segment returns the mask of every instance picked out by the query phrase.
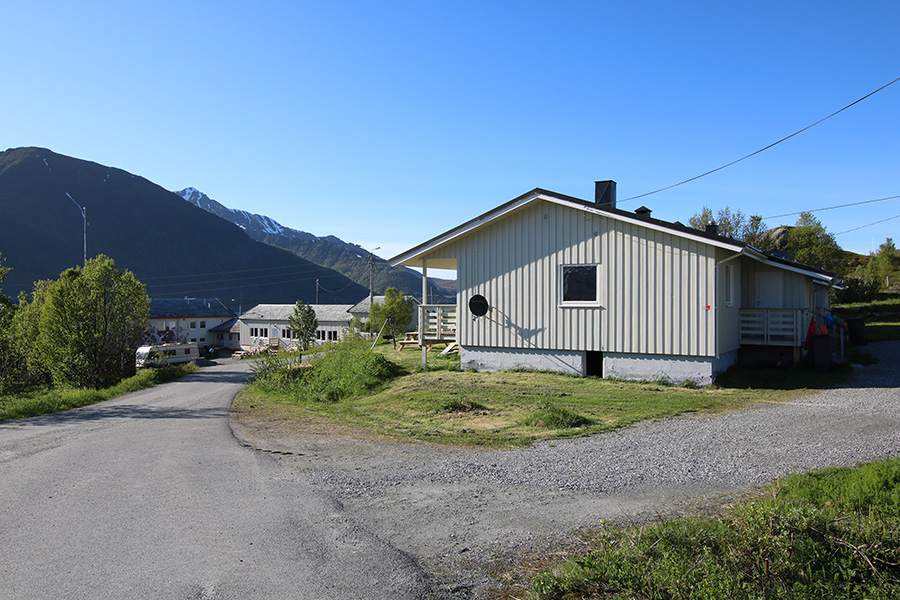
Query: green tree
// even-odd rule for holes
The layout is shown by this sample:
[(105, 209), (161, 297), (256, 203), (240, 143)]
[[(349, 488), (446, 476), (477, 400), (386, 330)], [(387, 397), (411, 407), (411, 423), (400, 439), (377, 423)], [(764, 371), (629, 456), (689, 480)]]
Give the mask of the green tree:
[[(6, 388), (11, 387), (17, 383), (16, 368), (19, 362), (19, 358), (14, 347), (14, 339), (12, 333), (12, 325), (16, 307), (14, 303), (0, 289), (0, 393)], [(11, 269), (3, 266), (3, 257), (0, 253), (0, 283), (4, 280), (7, 274)]]
[(871, 256), (864, 270), (864, 278), (871, 283), (876, 284), (880, 288), (888, 288), (900, 282), (900, 253), (894, 244), (892, 238), (887, 238), (885, 242), (880, 245), (877, 252)]
[(55, 384), (68, 387), (100, 388), (114, 384), (134, 371), (134, 350), (138, 346), (149, 317), (149, 299), (143, 286), (130, 271), (117, 269), (112, 258), (100, 255), (83, 266), (67, 270), (46, 289), (40, 313), (37, 348), (41, 358), (52, 375)]
[(707, 224), (713, 223), (717, 225), (718, 235), (729, 237), (735, 239), (743, 239), (747, 228), (747, 221), (743, 213), (739, 210), (732, 211), (728, 206), (719, 210), (715, 219), (712, 211), (708, 206), (704, 206), (701, 212), (692, 216), (689, 220), (690, 227), (700, 230), (705, 230)]
[(27, 385), (51, 381), (51, 375), (38, 348), (40, 317), (47, 291), (53, 282), (49, 280), (39, 280), (34, 283), (31, 300), (26, 292), (21, 292), (18, 298), (18, 305), (11, 324), (10, 333), (11, 342), (10, 346), (12, 375), (15, 385)]
[(394, 335), (405, 333), (413, 319), (415, 312), (415, 302), (411, 297), (407, 297), (395, 287), (388, 287), (385, 292), (385, 299), (383, 303), (373, 302), (370, 308), (369, 319), (370, 331), (379, 332), (386, 321), (390, 319), (389, 327)]
[(817, 218), (811, 212), (802, 212), (796, 223), (787, 233), (787, 249), (791, 260), (833, 272), (837, 272), (841, 269), (842, 250), (835, 240), (833, 235), (829, 233)]
[(768, 252), (774, 249), (772, 240), (767, 227), (760, 215), (752, 215), (747, 223), (741, 236), (741, 240), (754, 247), (765, 252)]
[(308, 350), (315, 341), (318, 324), (317, 318), (314, 309), (300, 300), (295, 304), (293, 316), (289, 317), (289, 322), (300, 347), (302, 351)]

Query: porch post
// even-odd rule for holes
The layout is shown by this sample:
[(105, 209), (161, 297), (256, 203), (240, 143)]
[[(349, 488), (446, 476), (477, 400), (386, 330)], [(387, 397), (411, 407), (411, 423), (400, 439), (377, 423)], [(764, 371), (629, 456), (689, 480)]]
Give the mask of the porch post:
[(422, 259), (422, 304), (420, 308), (419, 331), (419, 342), (421, 347), (422, 357), (422, 364), (424, 367), (427, 363), (427, 347), (424, 340), (426, 325), (425, 321), (426, 310), (424, 307), (427, 303), (428, 286), (427, 281), (427, 259)]

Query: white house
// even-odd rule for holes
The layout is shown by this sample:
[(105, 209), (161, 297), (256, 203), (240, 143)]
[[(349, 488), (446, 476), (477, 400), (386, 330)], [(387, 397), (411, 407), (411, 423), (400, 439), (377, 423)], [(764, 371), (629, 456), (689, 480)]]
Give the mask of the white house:
[(458, 281), (457, 305), (443, 308), (423, 306), (419, 337), (425, 344), (434, 333), (427, 324), (438, 309), (457, 312), (453, 334), (459, 345), (463, 369), (491, 370), (529, 368), (608, 377), (707, 383), (737, 361), (742, 348), (757, 347), (784, 354), (788, 360), (799, 358), (810, 319), (828, 308), (827, 290), (836, 281), (833, 273), (779, 259), (733, 239), (652, 218), (644, 206), (633, 212), (616, 209), (615, 181), (596, 182), (596, 199), (590, 202), (537, 188), (393, 258), (391, 264), (422, 268), (427, 279), (427, 268), (456, 270)]
[[(295, 304), (260, 304), (239, 316), (240, 342), (241, 347), (246, 350), (259, 346), (291, 348), (297, 336), (291, 329), (289, 320), (294, 314)], [(318, 323), (315, 340), (320, 343), (341, 340), (349, 330), (352, 317), (349, 311), (353, 305), (309, 305), (314, 309)]]
[(236, 314), (217, 299), (195, 298), (151, 298), (150, 313), (146, 339), (151, 343), (171, 342), (185, 343), (194, 342), (201, 348), (210, 346), (233, 347), (237, 340), (236, 336), (229, 340), (227, 334), (218, 330), (224, 324), (235, 319)]

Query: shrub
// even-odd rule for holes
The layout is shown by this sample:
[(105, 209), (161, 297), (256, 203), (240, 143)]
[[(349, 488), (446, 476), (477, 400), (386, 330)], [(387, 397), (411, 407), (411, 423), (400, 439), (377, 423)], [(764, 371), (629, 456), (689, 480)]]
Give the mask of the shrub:
[(558, 407), (548, 403), (540, 409), (523, 420), (523, 424), (534, 427), (538, 427), (548, 429), (567, 429), (580, 427), (592, 424), (590, 419), (566, 409)]

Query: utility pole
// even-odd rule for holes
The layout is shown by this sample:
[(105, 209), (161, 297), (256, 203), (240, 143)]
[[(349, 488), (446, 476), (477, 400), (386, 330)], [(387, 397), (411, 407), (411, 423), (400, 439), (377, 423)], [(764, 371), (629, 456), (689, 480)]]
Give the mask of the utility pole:
[(369, 293), (369, 303), (370, 311), (372, 306), (374, 295), (373, 291), (374, 279), (375, 264), (373, 251), (381, 249), (377, 247), (369, 251), (369, 258), (368, 265), (370, 270)]

